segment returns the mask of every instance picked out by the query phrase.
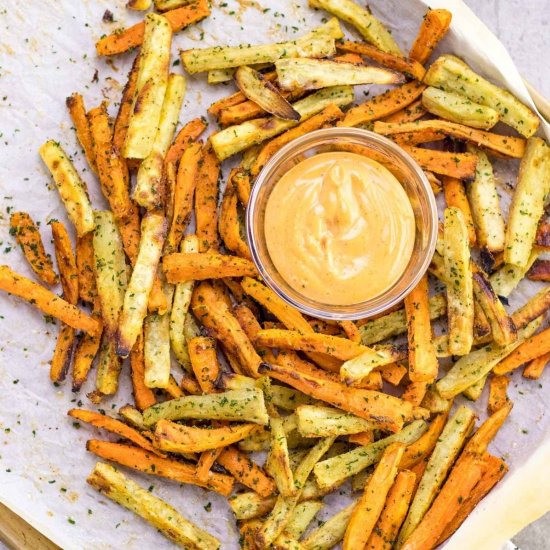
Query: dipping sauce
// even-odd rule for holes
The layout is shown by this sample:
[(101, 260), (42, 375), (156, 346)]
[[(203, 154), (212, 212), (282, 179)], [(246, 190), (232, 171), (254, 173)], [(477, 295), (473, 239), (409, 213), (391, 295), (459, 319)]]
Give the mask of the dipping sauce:
[(268, 198), (265, 215), (265, 234), (267, 249), (277, 270), (290, 286), (309, 299), (328, 305), (349, 305), (361, 303), (379, 295), (396, 283), (405, 270), (412, 254), (415, 237), (415, 222), (413, 210), (407, 195), (399, 181), (381, 164), (359, 154), (344, 152), (329, 152), (315, 155), (300, 162), (280, 178)]

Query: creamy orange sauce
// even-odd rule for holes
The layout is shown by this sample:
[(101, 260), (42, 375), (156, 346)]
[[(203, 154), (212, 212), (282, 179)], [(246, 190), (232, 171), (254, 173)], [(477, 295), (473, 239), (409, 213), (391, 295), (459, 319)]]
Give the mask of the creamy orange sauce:
[(346, 305), (357, 304), (380, 295), (397, 281), (404, 272), (412, 254), (415, 236), (415, 222), (412, 207), (400, 182), (382, 165), (362, 155), (346, 152), (327, 152), (305, 159), (286, 173), (276, 184), (267, 202), (265, 218), (265, 234), (268, 251), (277, 270), (290, 286), (308, 298), (327, 305)]

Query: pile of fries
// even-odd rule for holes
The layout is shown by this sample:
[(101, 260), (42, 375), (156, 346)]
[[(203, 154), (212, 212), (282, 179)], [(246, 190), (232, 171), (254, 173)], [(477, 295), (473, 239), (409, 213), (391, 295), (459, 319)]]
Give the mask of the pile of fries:
[[(545, 200), (550, 190), (550, 148), (535, 134), (540, 120), (510, 93), (490, 83), (455, 56), (443, 55), (427, 66), (432, 51), (448, 30), (452, 15), (445, 10), (428, 10), (407, 57), (381, 22), (351, 0), (309, 0), (310, 5), (336, 16), (297, 40), (276, 44), (196, 49), (181, 52), (181, 63), (188, 73), (208, 72), (209, 83), (234, 79), (240, 90), (207, 108), (221, 128), (202, 141), (206, 119), (192, 119), (174, 136), (186, 87), (184, 75), (170, 73), (172, 34), (210, 14), (207, 1), (154, 0), (158, 13), (148, 13), (140, 23), (99, 40), (98, 55), (115, 55), (140, 46), (113, 123), (106, 102), (88, 111), (78, 92), (66, 100), (79, 143), (111, 209), (98, 212), (89, 201), (87, 187), (59, 143), (49, 139), (40, 149), (77, 236), (74, 251), (68, 228), (59, 220), (51, 223), (58, 273), (44, 248), (37, 225), (24, 211), (11, 215), (11, 230), (40, 283), (0, 266), (0, 289), (22, 298), (62, 322), (49, 373), (52, 382), (61, 383), (71, 373), (73, 391), (79, 391), (96, 364), (95, 390), (87, 395), (94, 405), (115, 394), (127, 356), (133, 385), (133, 403), (119, 409), (120, 420), (94, 410), (70, 409), (70, 417), (117, 435), (122, 442), (89, 439), (86, 449), (104, 461), (180, 483), (191, 484), (225, 495), (238, 523), (243, 549), (324, 550), (343, 541), (343, 548), (429, 550), (446, 540), (507, 471), (506, 463), (487, 449), (513, 408), (506, 394), (510, 372), (525, 365), (524, 377), (537, 380), (550, 359), (550, 329), (540, 330), (550, 305), (548, 285), (519, 309), (509, 314), (505, 301), (522, 279), (550, 282), (550, 262), (537, 257), (550, 249), (550, 220), (545, 219)], [(425, 169), (435, 193), (443, 191), (446, 207), (430, 272), (445, 290), (431, 295), (427, 274), (399, 307), (376, 318), (335, 323), (307, 317), (285, 303), (260, 280), (244, 236), (243, 217), (256, 176), (275, 152), (293, 139), (315, 129), (336, 125), (368, 128), (396, 141)], [(87, 481), (102, 494), (138, 514), (183, 548), (218, 549), (222, 543), (107, 463), (99, 461)], [(519, 162), (519, 173), (507, 221), (501, 210), (490, 158)], [(357, 499), (327, 521), (309, 529), (326, 496), (349, 479)], [(352, 108), (354, 84), (388, 84), (394, 87)], [(489, 385), (488, 418), (475, 429), (476, 417), (460, 395), (475, 401)], [(220, 162), (239, 153), (243, 158), (221, 185)], [(364, 42), (345, 41), (339, 18), (358, 30)], [(497, 121), (513, 129), (505, 135), (491, 131)], [(132, 0), (131, 9), (147, 9), (151, 1)], [(262, 467), (248, 453), (267, 451)], [(449, 371), (440, 367), (440, 358), (453, 358)], [(437, 337), (433, 331), (436, 320), (447, 329)], [(63, 298), (46, 288), (61, 283)]]

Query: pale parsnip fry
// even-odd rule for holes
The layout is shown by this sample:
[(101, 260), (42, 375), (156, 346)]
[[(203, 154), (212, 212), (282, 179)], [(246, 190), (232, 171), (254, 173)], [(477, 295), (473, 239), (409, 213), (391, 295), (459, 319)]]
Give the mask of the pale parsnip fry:
[(172, 39), (172, 29), (167, 19), (161, 15), (150, 13), (145, 16), (145, 25), (137, 76), (136, 86), (126, 138), (122, 151), (123, 158), (144, 159), (151, 153), (157, 133), (167, 86), (171, 43)]
[(550, 190), (550, 149), (541, 138), (533, 137), (528, 140), (526, 152), (521, 161), (517, 182), (512, 199), (509, 214), (504, 252), (504, 262), (523, 268), (527, 265), (535, 240), (538, 223), (544, 211), (545, 199)]
[(340, 410), (324, 406), (300, 405), (295, 410), (297, 421), (297, 427), (298, 431), (302, 437), (313, 438), (346, 435), (359, 433), (373, 430), (375, 427), (371, 422)]
[(454, 55), (445, 54), (438, 58), (430, 67), (424, 78), (424, 83), (447, 91), (461, 94), (473, 101), (492, 108), (499, 112), (502, 122), (510, 126), (526, 137), (532, 136), (536, 131), (540, 123), (539, 119), (528, 107), (523, 104), (509, 92), (491, 83), (472, 70), (466, 63)]
[(83, 98), (81, 94), (75, 92), (70, 96), (66, 98), (66, 104), (79, 142), (84, 152), (87, 161), (92, 171), (97, 172), (95, 156), (89, 124)]
[(181, 52), (182, 63), (187, 72), (191, 74), (218, 69), (223, 69), (260, 63), (272, 63), (283, 57), (326, 57), (335, 54), (334, 39), (338, 39), (343, 37), (338, 20), (334, 18), (315, 30), (293, 41), (260, 45), (242, 45), (234, 47), (222, 47), (218, 46), (210, 48), (185, 50)]
[(235, 73), (235, 81), (238, 87), (247, 98), (253, 101), (268, 113), (283, 119), (294, 120), (299, 120), (300, 115), (281, 94), (280, 91), (259, 72), (247, 66), (240, 66)]
[(426, 383), (434, 381), (437, 376), (439, 367), (433, 342), (430, 318), (428, 291), (428, 279), (426, 274), (414, 289), (404, 299), (408, 329), (409, 359), (409, 377), (412, 382), (421, 382)]
[(265, 465), (266, 470), (271, 476), (275, 482), (278, 492), (284, 496), (290, 496), (295, 494), (297, 487), (295, 486), (293, 474), (290, 463), (288, 445), (283, 419), (278, 416), (272, 415), (269, 422), (270, 428), (270, 446)]
[(140, 411), (131, 405), (127, 404), (120, 408), (118, 412), (119, 416), (122, 417), (127, 424), (142, 432), (146, 430), (146, 428), (143, 422), (143, 417)]
[(55, 252), (64, 299), (73, 304), (77, 303), (79, 295), (79, 280), (75, 256), (72, 249), (72, 245), (69, 234), (64, 224), (58, 221), (50, 221)]
[[(191, 364), (188, 349), (188, 343), (185, 336), (184, 327), (186, 318), (190, 316), (188, 312), (191, 300), (194, 284), (194, 280), (189, 280), (175, 285), (174, 293), (171, 311), (169, 328), (171, 348), (178, 361), (187, 371), (191, 372)], [(198, 252), (198, 238), (194, 235), (187, 235), (183, 240), (181, 247), (183, 253)]]
[(89, 399), (95, 404), (99, 404), (105, 395), (114, 395), (118, 390), (119, 377), (122, 366), (121, 358), (116, 354), (115, 343), (110, 335), (104, 332), (98, 355), (96, 381), (96, 390), (88, 394)]
[(490, 281), (494, 290), (497, 295), (506, 298), (510, 295), (524, 277), (541, 253), (542, 252), (535, 247), (531, 252), (527, 264), (523, 267), (513, 265), (509, 264), (505, 264), (490, 276)]
[(147, 10), (151, 7), (152, 3), (152, 0), (128, 0), (126, 4), (126, 8), (136, 11), (143, 11)]
[(404, 78), (396, 72), (374, 66), (358, 65), (351, 63), (322, 59), (295, 58), (278, 60), (275, 64), (279, 86), (284, 90), (291, 90), (300, 89), (313, 90), (331, 86), (370, 84), (394, 84), (403, 83)]
[(330, 550), (335, 546), (343, 539), (347, 525), (355, 507), (356, 503), (353, 503), (342, 509), (321, 525), (309, 533), (301, 542), (305, 550)]
[[(302, 502), (296, 505), (295, 509), (290, 519), (287, 523), (284, 529), (284, 533), (296, 540), (299, 540), (313, 520), (316, 515), (324, 506), (323, 502), (315, 500), (311, 500)], [(303, 548), (301, 544), (299, 548)]]
[(66, 209), (68, 214), (69, 218), (75, 227), (78, 237), (81, 237), (94, 229), (94, 219), (92, 207), (88, 195), (85, 183), (81, 179), (68, 156), (59, 143), (52, 140), (49, 140), (40, 147), (39, 152), (42, 159), (50, 171)]
[(499, 120), (499, 114), (495, 109), (473, 102), (466, 97), (458, 93), (446, 92), (437, 88), (429, 87), (422, 93), (422, 104), (427, 111), (433, 114), (449, 121), (484, 130), (488, 130), (494, 126)]
[(88, 483), (102, 494), (140, 516), (149, 522), (165, 536), (183, 548), (198, 550), (207, 550), (218, 549), (221, 545), (219, 540), (196, 526), (187, 520), (176, 510), (165, 502), (123, 475), (113, 467), (104, 463), (97, 463), (94, 469), (87, 479)]
[[(288, 129), (297, 125), (298, 121), (291, 121), (274, 118), (262, 118), (244, 122), (239, 125), (226, 128), (215, 134), (211, 138), (212, 145), (219, 159), (223, 160), (254, 145), (280, 134)], [(337, 86), (320, 90), (309, 96), (294, 103), (293, 108), (301, 115), (300, 122), (304, 121), (323, 110), (330, 104), (334, 104), (340, 107), (350, 104), (353, 100), (353, 88), (348, 86)]]
[(370, 9), (362, 7), (351, 0), (309, 0), (309, 6), (316, 8), (323, 9), (352, 25), (357, 29), (366, 41), (374, 45), (383, 51), (402, 56), (402, 52), (390, 33), (384, 26), (372, 13)]
[(132, 273), (124, 299), (124, 305), (120, 318), (117, 336), (117, 353), (124, 357), (128, 355), (132, 348), (141, 329), (147, 310), (147, 302), (156, 274), (157, 267), (161, 254), (166, 231), (166, 221), (163, 215), (155, 213), (149, 213), (142, 219), (140, 247), (137, 260)]
[(231, 390), (226, 392), (214, 394), (190, 396), (185, 396), (154, 405), (143, 411), (144, 421), (147, 426), (151, 426), (161, 419), (177, 420), (182, 419), (200, 419), (255, 422), (264, 426), (269, 422), (265, 406), (263, 392), (258, 388), (251, 389)]
[(431, 455), (424, 474), (421, 479), (404, 523), (400, 531), (398, 544), (402, 544), (416, 528), (428, 510), (462, 448), (474, 425), (475, 419), (474, 411), (462, 405), (447, 422)]
[(192, 4), (193, 4), (195, 0), (153, 0), (156, 10), (162, 12), (171, 10)]
[(429, 9), (424, 17), (417, 36), (409, 54), (412, 59), (416, 60), (424, 65), (428, 60), (436, 46), (445, 35), (451, 23), (452, 15), (448, 10), (442, 9)]
[(176, 128), (182, 103), (186, 88), (185, 78), (181, 75), (172, 73), (168, 75), (165, 93), (159, 117), (157, 129), (150, 152), (142, 161), (138, 169), (136, 183), (132, 195), (134, 200), (141, 206), (149, 210), (162, 207), (166, 201), (165, 192), (163, 188), (163, 175), (164, 161)]
[(472, 273), (470, 267), (470, 253), (467, 226), (461, 211), (456, 208), (452, 207), (445, 210), (444, 233), (445, 242), (444, 259), (445, 270), (450, 283), (447, 287), (448, 317), (449, 333), (449, 351), (455, 355), (465, 355), (469, 353), (473, 342), (474, 307)]

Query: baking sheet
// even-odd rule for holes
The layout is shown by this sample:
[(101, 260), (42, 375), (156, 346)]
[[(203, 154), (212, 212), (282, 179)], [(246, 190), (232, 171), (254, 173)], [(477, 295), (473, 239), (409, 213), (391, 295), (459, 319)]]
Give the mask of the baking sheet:
[[(58, 139), (72, 156), (89, 186), (94, 205), (100, 209), (104, 204), (78, 148), (63, 99), (74, 91), (82, 92), (89, 108), (107, 99), (114, 114), (133, 54), (126, 54), (110, 60), (96, 58), (93, 45), (99, 36), (143, 17), (125, 10), (123, 1), (103, 0), (23, 2), (4, 0), (0, 8), (0, 121), (0, 244), (1, 262), (33, 277), (9, 233), (9, 212), (23, 209), (42, 222), (41, 230), (49, 252), (53, 252), (46, 220), (57, 218), (66, 221), (63, 207), (36, 150), (48, 138)], [(96, 460), (85, 451), (85, 440), (106, 435), (84, 426), (78, 429), (65, 414), (70, 406), (91, 406), (85, 395), (92, 388), (94, 375), (80, 394), (72, 394), (69, 384), (54, 388), (47, 378), (57, 327), (45, 324), (41, 314), (19, 300), (1, 294), (0, 303), (0, 500), (65, 549), (170, 548), (172, 544), (129, 512), (104, 499), (84, 483)], [(550, 381), (550, 371), (539, 382), (525, 382), (516, 374), (508, 392), (517, 405), (491, 450), (506, 457), (512, 469), (509, 475), (468, 520), (447, 548), (493, 549), (549, 508), (550, 415), (546, 410), (544, 393)], [(174, 50), (218, 43), (237, 44), (243, 41), (257, 43), (298, 36), (320, 23), (327, 14), (307, 9), (305, 0), (215, 0), (211, 18), (174, 36)], [(446, 7), (454, 13), (452, 28), (440, 49), (459, 54), (487, 76), (504, 85), (525, 101), (531, 103), (516, 68), (500, 43), (460, 0), (430, 1), (430, 7)], [(129, 476), (174, 505), (185, 516), (221, 539), (223, 549), (238, 548), (233, 516), (223, 497), (199, 489), (129, 472)], [(427, 6), (419, 0), (372, 0), (370, 8), (386, 22), (405, 51), (409, 48)], [(208, 104), (230, 92), (230, 86), (206, 86), (204, 74), (188, 78), (188, 90), (180, 118), (182, 122), (204, 114)], [(128, 368), (123, 371), (120, 394), (100, 406), (108, 412), (117, 409), (130, 399)], [(510, 199), (507, 185), (514, 183), (514, 174), (505, 169), (512, 163), (495, 163), (504, 204)], [(331, 515), (348, 501), (340, 492), (327, 498), (321, 519)], [(536, 284), (522, 284), (511, 303), (513, 307), (538, 288)], [(101, 22), (106, 9), (113, 13), (114, 23)], [(486, 401), (482, 396), (479, 407), (481, 411)]]

